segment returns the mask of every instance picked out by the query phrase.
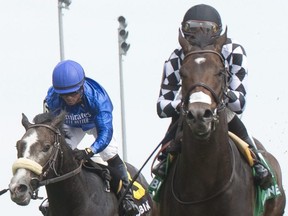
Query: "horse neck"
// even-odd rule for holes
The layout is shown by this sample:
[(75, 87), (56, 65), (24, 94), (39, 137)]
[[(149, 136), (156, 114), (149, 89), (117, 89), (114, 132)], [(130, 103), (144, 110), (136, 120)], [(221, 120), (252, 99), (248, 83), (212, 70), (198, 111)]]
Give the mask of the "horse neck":
[[(66, 178), (58, 182), (52, 184), (46, 185), (46, 189), (50, 206), (54, 208), (56, 212), (56, 215), (66, 215), (65, 209), (71, 209), (71, 206), (77, 206), (80, 199), (81, 200), (87, 200), (87, 193), (85, 189), (84, 191), (83, 184), (84, 186), (83, 179), (83, 171), (70, 177), (66, 179)], [(70, 147), (66, 148), (64, 146), (63, 151), (62, 160), (60, 154), (58, 157), (58, 165), (59, 169), (58, 171), (61, 177), (66, 174), (76, 170), (80, 166), (73, 158), (72, 152)], [(57, 175), (52, 176), (55, 178)]]
[[(53, 157), (49, 159), (51, 160), (52, 158), (51, 164), (53, 164), (54, 169), (50, 170), (50, 179), (51, 177), (56, 177), (58, 173), (58, 175), (62, 175), (76, 169), (79, 165), (77, 161), (74, 159), (72, 150), (68, 144), (66, 142), (64, 135), (62, 135), (59, 141), (58, 146), (57, 144), (54, 148), (56, 153), (51, 156)], [(55, 155), (56, 157), (56, 161), (54, 161), (55, 159)], [(54, 164), (55, 162), (55, 166)]]
[(72, 152), (71, 148), (65, 143), (63, 146), (63, 164), (61, 169), (62, 169), (63, 174), (66, 173), (71, 172), (73, 170), (77, 169), (79, 166), (78, 162), (75, 160), (73, 155)]
[(66, 143), (64, 139), (62, 139), (62, 143), (60, 144), (61, 148), (59, 151), (56, 162), (55, 166), (55, 170), (51, 169), (47, 178), (47, 179), (51, 179), (56, 178), (60, 176), (60, 178), (63, 177), (63, 179), (62, 180), (57, 182), (50, 185), (48, 185), (48, 190), (54, 186), (55, 186), (55, 188), (59, 187), (60, 189), (62, 186), (63, 182), (65, 186), (73, 188), (73, 184), (77, 184), (77, 181), (81, 181), (81, 172), (72, 176), (72, 177), (68, 178), (64, 178), (65, 174), (66, 174), (70, 173), (78, 169), (80, 165), (73, 157), (72, 151), (71, 149)]
[(54, 184), (48, 185), (46, 187), (47, 195), (49, 203), (49, 207), (52, 214), (53, 215), (69, 215), (68, 212), (70, 212), (79, 205), (79, 200), (85, 202), (83, 203), (88, 202), (88, 198), (87, 194), (83, 188), (83, 184), (80, 183), (79, 177), (75, 176), (71, 178)]
[(190, 132), (189, 126), (184, 126), (183, 131), (182, 151), (178, 159), (178, 164), (177, 168), (180, 175), (184, 175), (187, 180), (192, 178), (192, 180), (199, 181), (199, 179), (204, 182), (212, 178), (216, 181), (224, 176), (230, 176), (231, 172), (232, 172), (231, 168), (232, 160), (231, 151), (229, 143), (228, 134), (228, 128), (225, 111), (219, 114), (219, 122), (216, 126), (209, 139), (207, 140), (198, 140), (193, 137)]

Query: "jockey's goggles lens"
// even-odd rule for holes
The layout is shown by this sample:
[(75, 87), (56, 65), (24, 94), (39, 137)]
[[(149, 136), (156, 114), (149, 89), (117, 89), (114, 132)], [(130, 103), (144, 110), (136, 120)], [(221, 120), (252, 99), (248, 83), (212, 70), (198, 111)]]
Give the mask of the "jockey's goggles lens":
[(81, 93), (83, 91), (80, 89), (74, 92), (64, 94), (60, 94), (61, 97), (68, 97), (68, 96), (72, 97), (76, 96), (76, 95)]
[(208, 21), (201, 21), (193, 20), (189, 20), (183, 23), (182, 24), (182, 29), (183, 33), (189, 35), (194, 33), (201, 28), (206, 29), (215, 33), (219, 31), (219, 27), (216, 23)]

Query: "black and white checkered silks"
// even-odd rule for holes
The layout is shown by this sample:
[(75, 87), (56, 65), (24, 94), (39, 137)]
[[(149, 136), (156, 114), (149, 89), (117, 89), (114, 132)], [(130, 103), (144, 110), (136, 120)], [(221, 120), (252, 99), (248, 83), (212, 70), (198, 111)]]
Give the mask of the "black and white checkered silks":
[[(225, 60), (227, 66), (231, 75), (229, 78), (229, 84), (228, 89), (234, 97), (236, 99), (229, 99), (227, 106), (232, 112), (228, 117), (228, 121), (232, 119), (233, 113), (240, 114), (244, 111), (246, 103), (247, 75), (248, 77), (247, 58), (246, 53), (243, 47), (236, 41), (228, 38), (225, 44), (222, 49), (222, 54)], [(181, 101), (181, 80), (179, 72), (179, 68), (181, 67), (182, 61), (184, 59), (184, 55), (181, 48), (177, 48), (179, 49), (175, 49), (169, 58), (164, 64), (161, 87), (157, 104), (157, 112), (160, 118), (172, 117), (178, 115), (177, 107)]]

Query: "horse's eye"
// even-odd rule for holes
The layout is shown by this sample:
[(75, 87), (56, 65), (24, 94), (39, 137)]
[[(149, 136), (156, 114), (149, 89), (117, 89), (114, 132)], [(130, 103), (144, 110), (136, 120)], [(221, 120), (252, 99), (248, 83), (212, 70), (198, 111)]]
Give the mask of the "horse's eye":
[(179, 74), (181, 78), (183, 78), (185, 73), (184, 72), (184, 68), (182, 68), (179, 70)]
[(43, 152), (48, 152), (51, 146), (48, 142), (47, 144), (45, 144), (43, 148)]
[(219, 71), (218, 76), (222, 76), (225, 75), (225, 69), (223, 69)]

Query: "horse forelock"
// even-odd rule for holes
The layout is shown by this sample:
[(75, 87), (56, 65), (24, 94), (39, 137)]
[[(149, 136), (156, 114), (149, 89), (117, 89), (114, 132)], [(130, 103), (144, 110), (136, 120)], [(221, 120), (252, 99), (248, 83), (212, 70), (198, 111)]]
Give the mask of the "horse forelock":
[[(58, 116), (55, 116), (55, 114), (48, 112), (50, 113), (41, 113), (35, 116), (33, 120), (34, 123), (37, 124), (44, 124), (51, 125), (52, 123), (55, 119), (56, 118), (58, 118)], [(60, 124), (56, 127), (60, 127), (58, 128), (60, 131), (62, 135), (63, 133), (65, 138), (71, 138), (69, 137), (65, 134), (65, 130), (64, 132), (61, 124)], [(55, 127), (54, 125), (51, 127)]]
[(54, 117), (52, 113), (42, 113), (37, 115), (36, 115), (33, 120), (34, 123), (36, 124), (40, 124), (51, 123)]
[(200, 29), (200, 30), (193, 34), (193, 37), (192, 35), (187, 37), (187, 39), (191, 45), (195, 47), (195, 46), (200, 48), (201, 50), (204, 49), (204, 48), (212, 45), (215, 44), (216, 39), (220, 36), (216, 35), (210, 31), (205, 31), (204, 29)]

